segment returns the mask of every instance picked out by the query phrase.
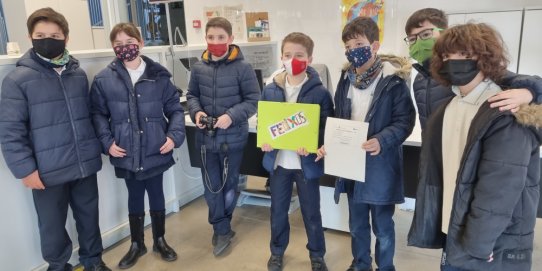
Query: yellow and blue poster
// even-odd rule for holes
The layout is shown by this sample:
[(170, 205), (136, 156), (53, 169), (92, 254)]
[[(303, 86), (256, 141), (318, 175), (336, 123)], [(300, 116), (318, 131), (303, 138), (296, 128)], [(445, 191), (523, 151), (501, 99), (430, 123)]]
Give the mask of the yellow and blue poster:
[(380, 42), (382, 43), (383, 39), (384, 17), (384, 0), (341, 0), (342, 22), (343, 27), (349, 22), (358, 17), (364, 16), (372, 18), (378, 25), (380, 32)]
[(320, 106), (316, 104), (308, 104), (294, 103), (276, 102), (260, 101), (258, 104), (258, 113), (257, 117), (258, 121), (257, 130), (257, 146), (260, 147), (264, 144), (269, 144), (275, 149), (297, 150), (299, 148), (303, 147), (309, 152), (316, 153), (318, 146), (319, 119), (320, 117)]

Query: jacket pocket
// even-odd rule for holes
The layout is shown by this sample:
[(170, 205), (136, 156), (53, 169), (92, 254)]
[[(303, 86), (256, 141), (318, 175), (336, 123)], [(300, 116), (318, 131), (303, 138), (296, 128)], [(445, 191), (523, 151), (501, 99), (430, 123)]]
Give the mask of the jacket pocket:
[(146, 129), (144, 132), (145, 141), (146, 145), (145, 154), (147, 156), (155, 155), (160, 153), (160, 149), (166, 141), (166, 123), (164, 118), (156, 118), (146, 117), (145, 120), (145, 125)]
[(115, 139), (115, 144), (126, 151), (126, 157), (130, 157), (133, 155), (132, 152), (132, 131), (130, 123), (124, 122), (120, 122), (122, 123), (114, 123), (113, 133), (114, 141)]

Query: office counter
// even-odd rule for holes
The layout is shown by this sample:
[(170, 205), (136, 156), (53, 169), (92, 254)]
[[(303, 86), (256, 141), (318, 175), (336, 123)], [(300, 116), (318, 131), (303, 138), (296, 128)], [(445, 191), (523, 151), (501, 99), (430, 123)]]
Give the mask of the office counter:
[[(37, 217), (33, 204), (32, 193), (18, 180), (14, 178), (0, 155), (0, 177), (2, 182), (0, 190), (0, 216), (3, 220), (0, 224), (0, 261), (3, 270), (46, 270), (46, 265), (41, 256)], [(114, 170), (106, 156), (102, 156), (103, 164), (102, 170), (98, 173), (100, 224), (104, 248), (111, 246), (129, 235), (127, 197), (127, 191), (124, 181), (115, 177)], [(179, 211), (179, 207), (189, 202), (203, 194), (200, 169), (190, 167), (187, 144), (183, 144), (180, 148), (174, 150), (175, 165), (164, 173), (164, 190), (167, 213)], [(178, 58), (199, 57), (206, 45), (190, 45), (185, 47), (175, 46), (171, 48), (167, 46), (144, 47), (143, 54), (166, 67), (173, 75), (174, 83), (180, 88), (185, 90), (188, 80), (188, 71), (182, 65)], [(86, 72), (90, 83), (98, 72), (107, 66), (115, 57), (112, 48), (101, 50), (75, 51), (70, 53), (80, 61), (81, 68)], [(70, 211), (67, 222), (66, 228), (73, 242), (74, 250), (70, 261), (73, 265), (78, 263), (78, 245), (76, 227)], [(270, 50), (270, 55), (276, 54), (276, 42), (255, 42), (253, 43), (239, 43), (240, 47), (247, 51), (249, 56), (251, 51), (264, 50)], [(20, 56), (10, 56), (2, 55), (0, 59), (0, 82), (13, 69)], [(151, 223), (148, 216), (145, 224)], [(148, 211), (148, 204), (146, 199), (146, 208)]]

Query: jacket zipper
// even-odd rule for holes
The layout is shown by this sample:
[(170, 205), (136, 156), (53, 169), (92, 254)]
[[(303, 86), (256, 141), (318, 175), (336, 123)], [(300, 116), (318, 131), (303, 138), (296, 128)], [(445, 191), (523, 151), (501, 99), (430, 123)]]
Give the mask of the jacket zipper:
[(66, 90), (62, 80), (62, 74), (58, 74), (58, 79), (60, 83), (63, 92), (67, 107), (69, 116), (70, 118), (70, 123), (72, 128), (72, 132), (74, 137), (74, 145), (78, 159), (78, 163), (82, 176), (86, 176), (84, 169), (81, 162), (81, 158), (80, 151), (78, 147), (78, 138), (76, 128), (74, 124), (73, 114), (71, 108), (70, 101), (66, 92)]
[[(216, 110), (216, 91), (217, 79), (217, 75), (218, 65), (214, 65), (213, 74), (213, 99), (212, 116), (215, 116)], [(213, 150), (217, 149), (216, 148), (216, 141), (213, 137), (212, 139), (213, 143)], [(226, 130), (225, 133), (227, 133)]]
[[(155, 80), (144, 78), (139, 78), (133, 85), (131, 88), (131, 95), (132, 95), (135, 107), (135, 118), (140, 118), (139, 117), (137, 113), (138, 111), (138, 101), (139, 95), (136, 91), (136, 85), (144, 81), (155, 82)], [(139, 170), (144, 170), (143, 166), (144, 154), (141, 147), (139, 149), (139, 163), (137, 167), (135, 167)], [(139, 145), (142, 146), (142, 141), (143, 139), (142, 134), (143, 128), (139, 120), (139, 119), (138, 120), (138, 126), (139, 130), (136, 131), (136, 132), (140, 138), (139, 141)], [(145, 116), (144, 121), (148, 120)]]
[(427, 119), (429, 118), (431, 104), (430, 97), (430, 88), (429, 90), (431, 79), (432, 81), (431, 77), (428, 77), (428, 78), (426, 86), (426, 97), (425, 120), (427, 123)]

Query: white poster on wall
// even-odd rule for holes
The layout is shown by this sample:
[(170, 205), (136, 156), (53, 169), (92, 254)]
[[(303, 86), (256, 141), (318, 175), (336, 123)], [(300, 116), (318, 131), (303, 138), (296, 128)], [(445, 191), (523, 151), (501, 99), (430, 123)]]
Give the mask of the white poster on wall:
[(223, 17), (227, 19), (232, 25), (232, 33), (234, 37), (237, 41), (245, 40), (245, 28), (246, 30), (245, 24), (243, 8), (242, 4), (238, 5), (224, 6), (204, 7), (204, 16), (207, 20), (207, 22), (210, 18), (217, 17)]

